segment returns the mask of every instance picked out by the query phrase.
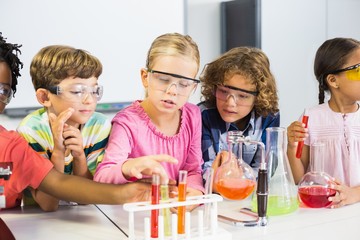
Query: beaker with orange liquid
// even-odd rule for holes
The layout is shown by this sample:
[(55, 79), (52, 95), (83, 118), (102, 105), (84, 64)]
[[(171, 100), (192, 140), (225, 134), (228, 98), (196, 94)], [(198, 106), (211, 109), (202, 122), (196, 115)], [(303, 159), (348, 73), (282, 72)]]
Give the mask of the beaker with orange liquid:
[(241, 200), (246, 198), (251, 195), (254, 190), (256, 185), (256, 181), (255, 174), (253, 170), (248, 164), (243, 161), (242, 156), (242, 146), (244, 139), (240, 131), (229, 131), (227, 135), (228, 151), (228, 160), (224, 163), (217, 169), (215, 173), (214, 184), (216, 188), (220, 195), (227, 199), (232, 200)]

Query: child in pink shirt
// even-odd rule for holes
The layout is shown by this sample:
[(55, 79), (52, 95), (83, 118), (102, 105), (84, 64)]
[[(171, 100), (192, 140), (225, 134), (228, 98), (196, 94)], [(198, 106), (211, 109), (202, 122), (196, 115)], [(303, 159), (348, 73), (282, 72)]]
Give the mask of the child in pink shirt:
[(187, 187), (187, 195), (201, 195), (204, 191), (201, 172), (202, 159), (201, 144), (201, 117), (199, 108), (195, 105), (187, 103), (189, 96), (195, 89), (199, 81), (193, 78), (197, 75), (199, 67), (199, 52), (196, 43), (188, 36), (175, 33), (162, 35), (155, 39), (148, 53), (146, 68), (141, 69), (141, 75), (142, 83), (146, 91), (146, 99), (135, 101), (132, 105), (119, 112), (112, 121), (112, 128), (108, 144), (105, 151), (104, 159), (98, 166), (94, 177), (95, 181), (110, 183), (126, 183), (135, 179), (150, 177), (139, 174), (137, 166), (145, 161), (150, 165), (157, 161), (152, 158), (159, 154), (170, 155), (178, 160), (177, 164), (166, 162), (161, 163), (170, 179), (178, 180), (179, 170), (188, 170)]

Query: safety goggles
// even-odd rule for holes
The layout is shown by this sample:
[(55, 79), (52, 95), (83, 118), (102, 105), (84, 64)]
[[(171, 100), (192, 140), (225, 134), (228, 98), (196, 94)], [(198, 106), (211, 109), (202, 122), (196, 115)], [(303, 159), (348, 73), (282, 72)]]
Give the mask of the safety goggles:
[(226, 85), (218, 85), (215, 90), (214, 94), (216, 98), (222, 100), (222, 101), (226, 101), (231, 97), (233, 98), (236, 104), (236, 105), (247, 106), (252, 106), (258, 93), (257, 91), (251, 91)]
[(62, 96), (65, 100), (73, 102), (82, 102), (86, 100), (89, 95), (97, 101), (101, 100), (103, 93), (103, 86), (94, 86), (94, 87), (78, 84), (76, 85), (72, 85), (63, 87), (61, 86), (52, 86), (45, 88), (48, 90), (52, 93), (58, 95)]
[(358, 64), (334, 71), (329, 74), (335, 74), (343, 72), (345, 72), (346, 76), (348, 80), (356, 81), (360, 81), (360, 63), (358, 63)]
[(200, 82), (200, 81), (196, 79), (190, 78), (176, 74), (170, 73), (154, 70), (149, 69), (148, 72), (151, 73), (150, 80), (153, 87), (158, 90), (165, 92), (167, 92), (172, 86), (176, 86), (177, 94), (180, 95), (185, 96), (189, 95), (196, 85), (196, 84)]
[(2, 83), (0, 83), (0, 102), (4, 103), (6, 105), (11, 101), (13, 94), (13, 90), (12, 90), (10, 85)]

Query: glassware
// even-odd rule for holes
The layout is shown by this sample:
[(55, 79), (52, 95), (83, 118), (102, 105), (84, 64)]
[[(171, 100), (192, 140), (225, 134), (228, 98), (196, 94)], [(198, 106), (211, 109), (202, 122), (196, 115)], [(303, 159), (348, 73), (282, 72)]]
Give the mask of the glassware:
[[(298, 209), (297, 188), (295, 184), (289, 163), (286, 153), (285, 140), (286, 133), (285, 128), (279, 127), (272, 127), (266, 129), (267, 134), (266, 139), (266, 161), (268, 169), (269, 187), (267, 213), (270, 216), (280, 215), (290, 213)], [(257, 196), (253, 193), (252, 204), (252, 210), (257, 212)]]
[(333, 196), (336, 194), (336, 190), (332, 189), (331, 186), (335, 184), (331, 176), (324, 172), (324, 149), (325, 147), (323, 143), (315, 143), (311, 145), (310, 152), (310, 171), (305, 174), (300, 181), (298, 185), (298, 191), (299, 197), (302, 203), (311, 208), (320, 208), (329, 206), (332, 203), (327, 199), (331, 196)]
[(227, 135), (228, 149), (228, 160), (224, 163), (216, 170), (215, 174), (214, 183), (219, 193), (225, 198), (231, 200), (241, 200), (247, 198), (253, 192), (256, 185), (256, 180), (254, 172), (252, 168), (246, 163), (242, 159), (242, 142), (244, 139), (240, 131), (229, 131)]

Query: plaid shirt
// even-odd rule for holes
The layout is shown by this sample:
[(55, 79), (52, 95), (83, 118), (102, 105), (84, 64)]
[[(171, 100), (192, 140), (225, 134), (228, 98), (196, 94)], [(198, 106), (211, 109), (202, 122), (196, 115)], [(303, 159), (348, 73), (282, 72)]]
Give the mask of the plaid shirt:
[[(203, 102), (198, 104), (201, 110), (202, 118), (202, 151), (204, 163), (202, 167), (204, 173), (212, 164), (218, 153), (229, 148), (228, 147), (226, 139), (228, 131), (239, 130), (235, 123), (227, 123), (223, 121), (216, 107), (212, 108), (207, 108)], [(265, 129), (269, 127), (279, 127), (280, 123), (280, 114), (279, 112), (274, 115), (268, 115), (267, 117), (255, 116), (255, 111), (253, 110), (249, 121), (246, 127), (243, 131), (243, 135), (250, 137), (251, 140), (257, 141), (261, 141), (266, 145), (266, 133)], [(242, 153), (243, 160), (255, 170), (259, 167), (261, 159), (261, 153), (258, 149), (257, 145), (252, 144), (248, 145), (243, 145)]]

